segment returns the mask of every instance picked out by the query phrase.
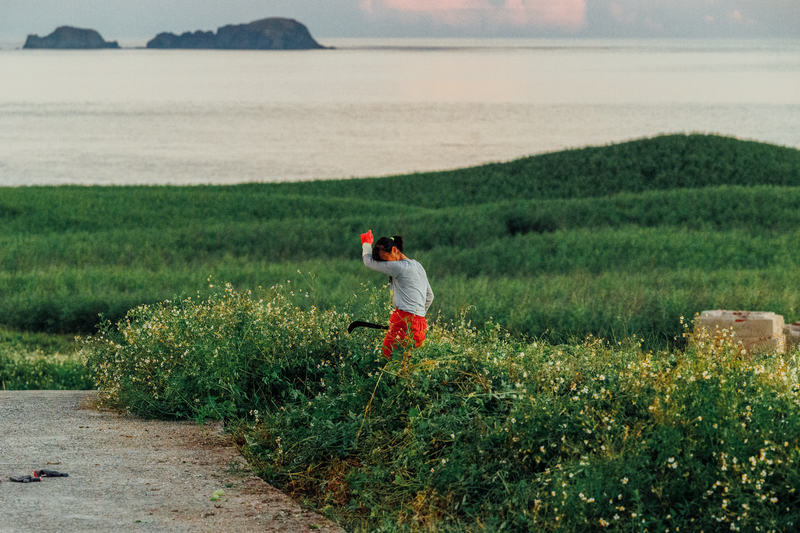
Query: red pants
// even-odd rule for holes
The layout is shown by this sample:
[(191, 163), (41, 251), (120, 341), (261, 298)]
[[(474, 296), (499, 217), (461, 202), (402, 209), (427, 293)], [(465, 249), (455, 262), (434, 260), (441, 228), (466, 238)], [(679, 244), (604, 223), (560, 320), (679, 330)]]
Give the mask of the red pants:
[(393, 349), (398, 346), (403, 346), (410, 330), (411, 330), (416, 347), (420, 347), (425, 339), (427, 327), (427, 323), (425, 318), (397, 309), (395, 309), (390, 317), (389, 329), (385, 337), (383, 344), (383, 355), (387, 358), (391, 358)]

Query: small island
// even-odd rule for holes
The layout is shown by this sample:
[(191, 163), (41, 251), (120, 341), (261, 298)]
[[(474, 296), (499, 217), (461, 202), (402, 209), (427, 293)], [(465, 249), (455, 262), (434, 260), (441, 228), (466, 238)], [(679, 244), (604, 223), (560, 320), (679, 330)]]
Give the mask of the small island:
[(101, 35), (96, 31), (91, 29), (83, 29), (66, 26), (62, 26), (46, 37), (40, 37), (37, 35), (28, 35), (27, 39), (23, 48), (26, 49), (116, 49), (120, 48), (116, 41), (105, 41)]
[(314, 40), (306, 26), (292, 19), (272, 17), (245, 24), (223, 26), (219, 28), (216, 34), (210, 31), (186, 32), (180, 35), (169, 33), (161, 33), (147, 43), (147, 48), (160, 49), (212, 49), (235, 50), (305, 50), (326, 48)]

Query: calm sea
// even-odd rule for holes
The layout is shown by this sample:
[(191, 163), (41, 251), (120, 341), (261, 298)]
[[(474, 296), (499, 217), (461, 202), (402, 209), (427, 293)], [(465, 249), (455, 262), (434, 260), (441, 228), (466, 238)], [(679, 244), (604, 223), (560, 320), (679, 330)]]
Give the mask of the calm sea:
[(673, 132), (709, 132), (800, 148), (800, 41), (754, 41), (344, 40), (326, 40), (335, 50), (292, 52), (148, 50), (54, 51), (0, 50), (0, 185), (79, 184), (184, 184), (300, 180), (374, 176), (468, 166), (568, 148), (603, 144)]

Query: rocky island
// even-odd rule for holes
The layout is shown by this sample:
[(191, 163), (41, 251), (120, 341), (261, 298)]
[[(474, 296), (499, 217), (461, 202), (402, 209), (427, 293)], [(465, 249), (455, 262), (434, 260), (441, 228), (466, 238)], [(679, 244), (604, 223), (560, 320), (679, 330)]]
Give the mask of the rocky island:
[(164, 49), (200, 49), (251, 50), (296, 50), (321, 49), (325, 48), (314, 40), (306, 26), (292, 19), (272, 17), (245, 24), (223, 26), (219, 28), (216, 34), (210, 31), (186, 32), (178, 36), (172, 33), (161, 33), (147, 43), (147, 48)]
[(37, 35), (28, 35), (27, 39), (23, 47), (25, 49), (115, 49), (120, 48), (116, 41), (106, 42), (97, 31), (90, 29), (83, 29), (66, 26), (62, 26), (46, 37), (40, 37)]

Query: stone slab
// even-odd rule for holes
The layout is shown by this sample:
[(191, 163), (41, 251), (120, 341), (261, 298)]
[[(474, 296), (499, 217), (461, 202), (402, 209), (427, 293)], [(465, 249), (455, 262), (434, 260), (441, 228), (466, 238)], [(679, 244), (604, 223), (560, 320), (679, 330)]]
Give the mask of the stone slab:
[(735, 341), (741, 341), (747, 353), (768, 352), (785, 353), (786, 347), (786, 337), (784, 331), (785, 322), (782, 315), (778, 315), (772, 312), (744, 311), (718, 310), (709, 310), (702, 312), (695, 322), (697, 327), (706, 329), (710, 332), (726, 330), (731, 333)]
[(785, 325), (784, 328), (784, 333), (786, 340), (786, 351), (787, 353), (791, 351), (800, 346), (800, 323), (793, 323), (795, 324)]

